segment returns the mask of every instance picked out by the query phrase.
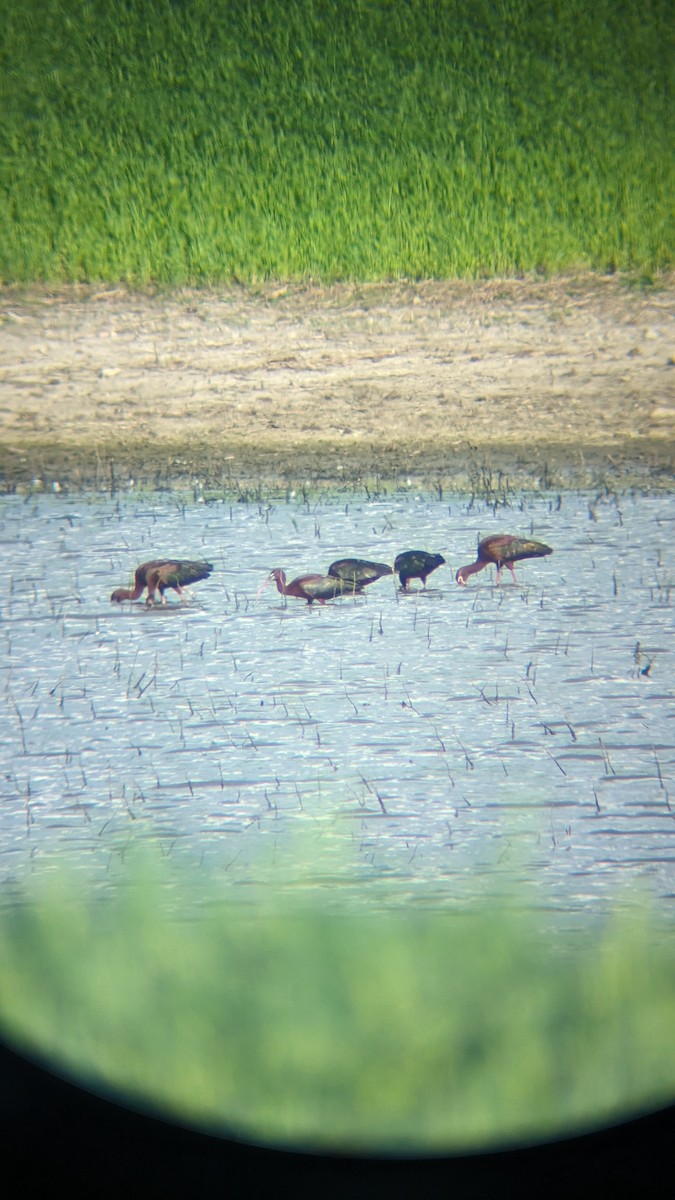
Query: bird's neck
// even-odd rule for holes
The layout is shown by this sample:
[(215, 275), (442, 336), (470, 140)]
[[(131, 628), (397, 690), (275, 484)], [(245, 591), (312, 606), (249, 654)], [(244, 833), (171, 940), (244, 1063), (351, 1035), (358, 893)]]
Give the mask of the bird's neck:
[(470, 576), (481, 571), (488, 565), (487, 561), (479, 560), (461, 568), (461, 574), (465, 581)]

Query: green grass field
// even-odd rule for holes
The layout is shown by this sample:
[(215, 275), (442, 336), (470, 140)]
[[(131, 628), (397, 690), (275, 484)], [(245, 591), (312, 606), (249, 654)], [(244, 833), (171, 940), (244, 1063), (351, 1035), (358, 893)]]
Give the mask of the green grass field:
[(54, 879), (47, 890), (33, 887), (33, 903), (0, 912), (0, 1026), (20, 1047), (52, 1057), (58, 1067), (98, 1089), (126, 1095), (132, 1105), (157, 1107), (167, 1116), (255, 1140), (316, 1149), (416, 1152), (465, 1150), (562, 1135), (621, 1119), (671, 1101), (675, 1090), (675, 960), (665, 932), (639, 904), (573, 935), (499, 901), (468, 911), (428, 911), (392, 904), (391, 910), (339, 910), (316, 902), (304, 907), (268, 890), (258, 906), (233, 903), (224, 889), (198, 875), (167, 891), (132, 871), (130, 893), (107, 902), (88, 895), (79, 875)]
[(412, 0), (174, 0), (147, 0), (142, 4), (93, 0), (0, 0), (0, 281), (11, 282), (125, 281), (132, 285), (213, 284), (231, 280), (439, 278), (585, 270), (655, 273), (673, 259), (672, 12), (667, 0)]

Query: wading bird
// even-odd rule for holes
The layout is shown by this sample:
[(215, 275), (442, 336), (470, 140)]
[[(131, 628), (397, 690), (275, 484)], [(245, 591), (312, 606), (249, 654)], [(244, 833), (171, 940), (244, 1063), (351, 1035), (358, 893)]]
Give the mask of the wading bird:
[(392, 569), (389, 565), (356, 558), (347, 558), (333, 562), (328, 569), (328, 575), (344, 580), (349, 586), (349, 590), (358, 590), (386, 575), (392, 575)]
[(476, 562), (459, 568), (456, 574), (456, 580), (459, 585), (464, 585), (470, 576), (484, 569), (494, 563), (497, 567), (496, 581), (499, 585), (502, 569), (506, 568), (510, 570), (515, 584), (517, 582), (513, 562), (532, 557), (543, 557), (553, 552), (549, 546), (539, 542), (503, 534), (496, 534), (483, 539), (478, 546)]
[(162, 605), (166, 603), (165, 590), (170, 588), (176, 591), (182, 602), (186, 603), (182, 587), (208, 578), (213, 569), (213, 565), (207, 562), (175, 559), (160, 559), (147, 562), (137, 567), (135, 573), (133, 590), (117, 589), (110, 595), (111, 602), (119, 603), (129, 600), (136, 601), (147, 587), (148, 592), (146, 604), (151, 607), (155, 602), (155, 592), (159, 590)]
[(306, 600), (310, 605), (315, 601), (321, 605), (327, 600), (346, 593), (360, 592), (363, 585), (350, 583), (343, 579), (328, 575), (310, 574), (298, 577), (287, 584), (285, 571), (279, 568), (275, 568), (258, 590), (257, 596), (261, 594), (265, 587), (274, 579), (278, 591), (283, 595)]
[(445, 564), (445, 559), (439, 554), (433, 554), (419, 550), (409, 550), (398, 555), (394, 564), (394, 570), (398, 573), (403, 590), (408, 590), (408, 580), (415, 578), (420, 578), (424, 588), (428, 576), (439, 567)]

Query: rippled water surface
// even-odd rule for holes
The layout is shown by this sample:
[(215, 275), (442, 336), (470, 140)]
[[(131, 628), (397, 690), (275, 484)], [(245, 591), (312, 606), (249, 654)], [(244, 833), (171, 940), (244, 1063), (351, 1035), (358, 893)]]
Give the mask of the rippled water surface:
[[(458, 498), (446, 501), (415, 497), (269, 504), (181, 503), (171, 497), (120, 502), (81, 497), (4, 498), (0, 510), (2, 681), (3, 693), (0, 800), (0, 879), (5, 903), (40, 870), (49, 872), (68, 853), (97, 885), (108, 890), (124, 878), (126, 852), (140, 840), (159, 846), (163, 857), (232, 882), (240, 896), (282, 868), (292, 882), (299, 848), (312, 867), (297, 874), (298, 886), (331, 885), (335, 895), (377, 901), (384, 884), (404, 903), (451, 904), (493, 888), (505, 872), (527, 880), (546, 906), (599, 911), (633, 881), (668, 911), (675, 897), (675, 710), (673, 706), (673, 577), (670, 562), (675, 507), (670, 496), (603, 497), (568, 494), (523, 499), (496, 511)], [(418, 547), (444, 553), (448, 564), (404, 596), (390, 577), (321, 609), (258, 587), (272, 567), (281, 566), (292, 577), (352, 554), (392, 562), (398, 551)], [(208, 559), (215, 566), (212, 578), (193, 587), (187, 608), (172, 600), (162, 609), (109, 604), (112, 587), (127, 585), (137, 563), (165, 554)], [(508, 577), (498, 589), (493, 567), (457, 588), (453, 572), (471, 559), (478, 538), (500, 530), (535, 537), (555, 547), (551, 557), (518, 565), (518, 587)]]

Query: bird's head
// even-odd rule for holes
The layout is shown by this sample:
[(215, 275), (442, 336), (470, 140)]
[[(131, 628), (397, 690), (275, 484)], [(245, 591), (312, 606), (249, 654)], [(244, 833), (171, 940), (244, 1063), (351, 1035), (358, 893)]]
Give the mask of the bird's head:
[(283, 588), (286, 579), (285, 572), (279, 568), (274, 568), (264, 580), (256, 592), (256, 598), (258, 598), (270, 583), (274, 580), (278, 583), (280, 582)]

